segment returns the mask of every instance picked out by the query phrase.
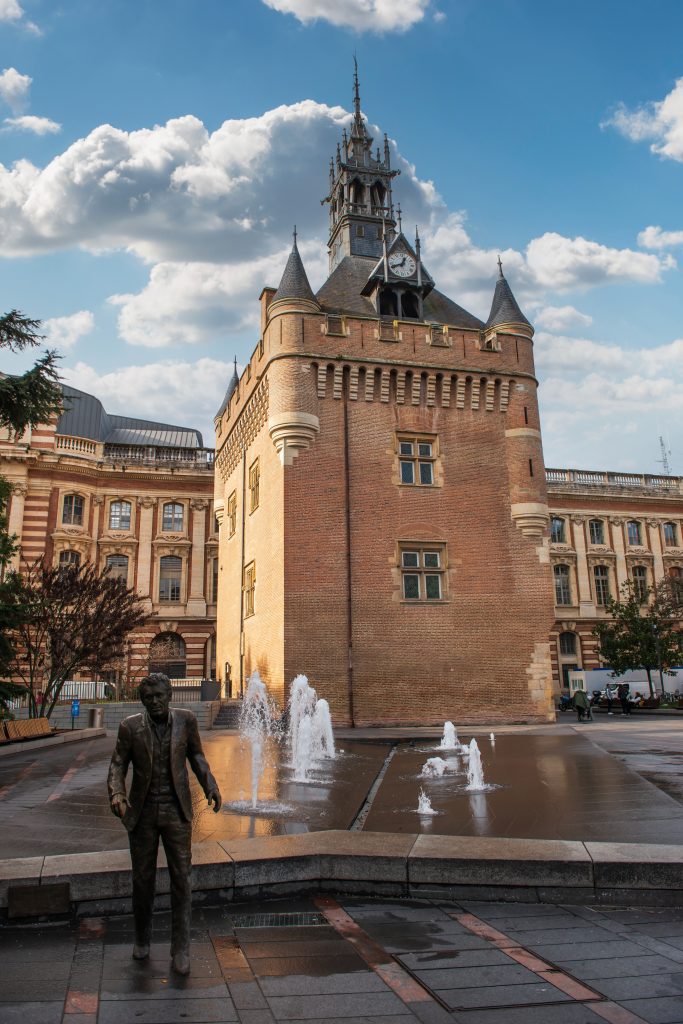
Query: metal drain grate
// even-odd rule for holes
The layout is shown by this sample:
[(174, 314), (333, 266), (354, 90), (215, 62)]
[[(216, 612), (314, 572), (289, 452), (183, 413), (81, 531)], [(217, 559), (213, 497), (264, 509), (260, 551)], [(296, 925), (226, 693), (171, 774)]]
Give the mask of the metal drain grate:
[(325, 918), (322, 914), (315, 912), (300, 912), (296, 913), (270, 913), (247, 915), (240, 917), (233, 917), (231, 922), (233, 929), (254, 928), (303, 927), (320, 926), (328, 924)]

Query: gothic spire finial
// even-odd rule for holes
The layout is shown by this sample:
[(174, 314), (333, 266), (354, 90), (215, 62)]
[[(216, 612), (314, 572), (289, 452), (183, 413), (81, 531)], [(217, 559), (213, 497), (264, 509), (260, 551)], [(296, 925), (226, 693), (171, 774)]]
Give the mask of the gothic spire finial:
[(296, 248), (297, 246), (297, 230), (296, 225), (294, 225), (293, 230), (293, 247)]
[(504, 278), (504, 276), (502, 266), (502, 261), (499, 253), (497, 261), (499, 269), (499, 278)]
[(361, 116), (359, 83), (358, 72), (358, 65), (356, 55), (354, 52), (354, 112), (356, 120), (360, 120)]
[(402, 232), (402, 213), (400, 201), (397, 207), (397, 214), (398, 226), (399, 232)]

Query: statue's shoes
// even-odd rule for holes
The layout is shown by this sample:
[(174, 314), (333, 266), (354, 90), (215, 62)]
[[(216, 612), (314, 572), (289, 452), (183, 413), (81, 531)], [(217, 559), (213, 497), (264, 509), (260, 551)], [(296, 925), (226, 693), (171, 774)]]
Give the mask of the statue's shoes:
[(144, 960), (149, 958), (150, 951), (149, 944), (135, 944), (133, 948), (132, 957), (137, 960)]
[(188, 951), (182, 951), (173, 955), (171, 965), (174, 972), (180, 975), (187, 976), (190, 972), (190, 960)]

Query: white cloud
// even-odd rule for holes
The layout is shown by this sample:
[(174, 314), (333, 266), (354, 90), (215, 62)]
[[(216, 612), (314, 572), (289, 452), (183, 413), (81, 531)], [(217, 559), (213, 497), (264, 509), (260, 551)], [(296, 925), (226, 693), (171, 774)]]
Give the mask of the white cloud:
[(602, 127), (613, 127), (628, 139), (638, 142), (652, 140), (650, 150), (654, 153), (679, 162), (683, 162), (683, 78), (679, 78), (671, 91), (663, 100), (650, 102), (631, 111), (621, 103), (610, 118), (603, 123)]
[(63, 374), (68, 384), (99, 397), (109, 413), (128, 415), (180, 425), (190, 426), (201, 430), (207, 447), (214, 447), (213, 418), (223, 399), (226, 388), (233, 371), (233, 362), (202, 358), (194, 362), (166, 361), (126, 367), (107, 373), (99, 373), (87, 363), (81, 362), (64, 369)]
[(29, 75), (21, 74), (14, 66), (3, 70), (0, 74), (0, 98), (15, 114), (20, 112), (27, 106), (29, 90), (33, 80)]
[(666, 248), (672, 248), (683, 244), (683, 230), (673, 231), (666, 231), (658, 226), (649, 226), (638, 234), (638, 244), (645, 248), (660, 250)]
[(589, 287), (612, 282), (656, 283), (661, 280), (662, 271), (674, 268), (676, 264), (672, 257), (640, 253), (630, 249), (614, 249), (579, 236), (573, 239), (564, 237), (554, 232), (547, 232), (539, 238), (531, 240), (526, 251), (527, 263), (539, 285), (546, 288), (560, 291)]
[(56, 134), (60, 132), (62, 128), (61, 124), (45, 117), (30, 115), (24, 115), (17, 117), (4, 119), (4, 124), (10, 129), (28, 132), (41, 136), (48, 134)]
[(402, 32), (411, 28), (425, 17), (430, 0), (263, 0), (266, 5), (281, 13), (294, 15), (300, 22), (307, 24), (316, 20), (324, 20), (338, 27), (349, 28), (359, 31), (390, 32)]
[(19, 25), (34, 34), (38, 35), (42, 34), (38, 26), (29, 20), (25, 20), (25, 13), (23, 9), (16, 0), (0, 0), (0, 22), (11, 23)]
[(534, 324), (549, 331), (564, 331), (574, 327), (586, 327), (591, 325), (592, 317), (582, 313), (571, 305), (559, 306), (548, 305), (540, 308), (534, 315)]
[(70, 315), (48, 319), (43, 322), (42, 327), (47, 346), (53, 346), (62, 351), (68, 350), (74, 347), (78, 340), (92, 332), (95, 323), (93, 313), (87, 310), (83, 310)]

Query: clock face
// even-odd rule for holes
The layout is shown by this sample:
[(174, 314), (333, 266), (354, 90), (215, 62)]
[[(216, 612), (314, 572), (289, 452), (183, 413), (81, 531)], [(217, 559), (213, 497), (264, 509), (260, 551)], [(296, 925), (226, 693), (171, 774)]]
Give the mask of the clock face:
[(416, 269), (416, 263), (412, 256), (404, 250), (396, 250), (389, 256), (388, 260), (389, 266), (393, 273), (398, 276), (407, 278), (413, 275)]

